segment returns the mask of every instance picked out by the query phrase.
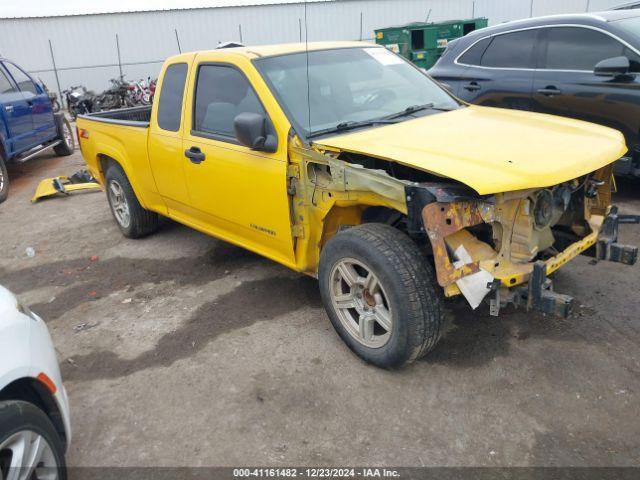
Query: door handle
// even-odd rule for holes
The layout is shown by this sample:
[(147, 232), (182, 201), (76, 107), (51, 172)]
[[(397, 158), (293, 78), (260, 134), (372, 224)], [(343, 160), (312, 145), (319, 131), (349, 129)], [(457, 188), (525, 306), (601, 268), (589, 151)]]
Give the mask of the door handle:
[(547, 86), (549, 87), (539, 89), (536, 91), (540, 94), (551, 97), (553, 96), (562, 95), (562, 90), (561, 90), (554, 86)]
[(481, 87), (477, 82), (473, 81), (463, 87), (466, 90), (471, 92), (480, 90), (482, 88)]
[(204, 153), (200, 150), (200, 148), (194, 146), (189, 149), (185, 150), (184, 154), (188, 158), (189, 158), (191, 162), (195, 164), (199, 164), (203, 162), (204, 161), (206, 157)]
[(12, 105), (9, 105), (5, 106), (5, 111), (9, 113), (12, 113), (14, 111), (14, 107)]

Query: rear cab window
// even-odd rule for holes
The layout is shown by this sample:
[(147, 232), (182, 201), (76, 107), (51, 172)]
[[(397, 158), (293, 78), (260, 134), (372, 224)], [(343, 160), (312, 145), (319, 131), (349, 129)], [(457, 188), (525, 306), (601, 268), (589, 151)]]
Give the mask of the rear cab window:
[(159, 99), (157, 119), (158, 126), (164, 130), (176, 132), (180, 129), (182, 113), (183, 100), (188, 68), (186, 63), (176, 63), (168, 66), (164, 75)]

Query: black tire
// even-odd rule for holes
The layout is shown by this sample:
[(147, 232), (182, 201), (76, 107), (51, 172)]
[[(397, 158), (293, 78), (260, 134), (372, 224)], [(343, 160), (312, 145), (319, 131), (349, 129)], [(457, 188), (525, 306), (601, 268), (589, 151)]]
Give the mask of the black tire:
[(4, 202), (7, 199), (9, 191), (9, 178), (7, 168), (4, 159), (0, 153), (0, 203)]
[[(63, 442), (47, 415), (33, 404), (22, 401), (5, 401), (0, 403), (0, 446), (11, 437), (25, 431), (36, 433), (42, 437), (47, 442), (54, 456), (60, 480), (66, 480), (67, 476)], [(0, 469), (4, 470), (8, 468), (7, 464), (11, 455), (10, 450), (0, 451)], [(1, 471), (0, 478), (8, 478), (7, 471)]]
[(72, 129), (69, 120), (62, 114), (55, 115), (58, 134), (58, 139), (62, 141), (54, 147), (54, 152), (59, 156), (68, 156), (74, 153), (75, 143)]
[[(120, 166), (113, 162), (109, 167), (105, 176), (107, 196), (112, 213), (120, 229), (125, 237), (134, 239), (146, 236), (156, 231), (159, 223), (159, 217), (157, 213), (144, 209), (141, 205), (126, 175)], [(116, 196), (114, 190), (117, 185), (125, 201), (129, 216), (129, 221), (125, 222), (118, 214), (115, 206), (117, 202)]]
[[(412, 362), (432, 350), (440, 338), (445, 317), (440, 288), (436, 282), (432, 266), (418, 247), (407, 235), (388, 225), (372, 223), (354, 227), (339, 233), (328, 242), (321, 254), (319, 269), (319, 282), (322, 301), (335, 330), (354, 353), (367, 362), (382, 368), (397, 368)], [(333, 303), (331, 289), (335, 287), (331, 280), (337, 265), (347, 259), (362, 263), (376, 276), (385, 296), (393, 318), (388, 338), (384, 345), (374, 348), (365, 345), (350, 332), (343, 322)]]

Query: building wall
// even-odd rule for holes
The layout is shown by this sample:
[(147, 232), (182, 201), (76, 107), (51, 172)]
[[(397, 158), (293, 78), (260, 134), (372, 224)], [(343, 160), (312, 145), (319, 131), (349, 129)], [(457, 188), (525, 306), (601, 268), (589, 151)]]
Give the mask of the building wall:
[[(108, 80), (119, 75), (116, 33), (118, 38), (123, 73), (129, 80), (157, 76), (162, 61), (168, 56), (178, 53), (177, 33), (182, 51), (188, 51), (214, 48), (220, 41), (239, 40), (241, 28), (243, 44), (298, 42), (304, 35), (305, 4), (293, 4), (105, 14), (41, 18), (0, 19), (0, 55), (12, 59), (41, 79), (53, 90), (57, 90), (49, 44), (50, 40), (58, 72), (61, 89), (80, 84), (99, 91), (108, 86)], [(621, 0), (333, 0), (307, 4), (308, 41), (360, 39), (362, 18), (362, 39), (373, 39), (373, 29), (392, 25), (425, 20), (435, 21), (476, 16), (487, 16), (491, 24), (540, 15), (601, 10), (619, 4)]]

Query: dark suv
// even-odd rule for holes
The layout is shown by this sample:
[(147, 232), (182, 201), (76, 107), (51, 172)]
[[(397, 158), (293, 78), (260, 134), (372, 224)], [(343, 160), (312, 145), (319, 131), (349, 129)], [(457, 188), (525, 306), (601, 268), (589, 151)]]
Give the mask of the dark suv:
[(616, 173), (640, 176), (640, 20), (640, 11), (624, 10), (589, 14), (561, 15), (523, 20), (479, 30), (451, 43), (439, 61), (429, 73), (460, 98), (468, 102), (489, 106), (526, 110), (576, 118), (612, 127), (624, 133), (630, 152), (616, 164)]

